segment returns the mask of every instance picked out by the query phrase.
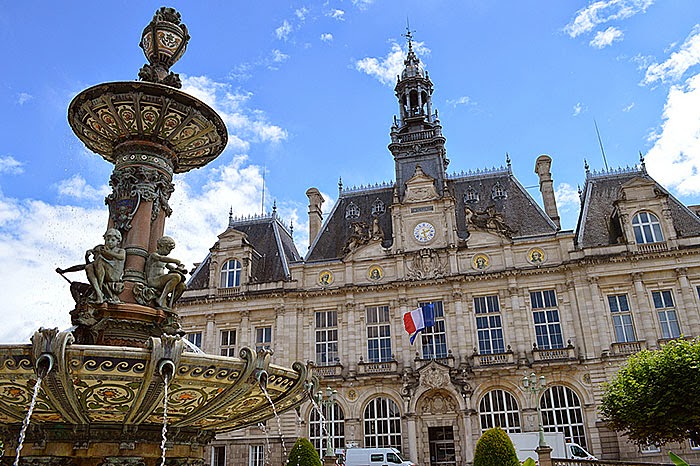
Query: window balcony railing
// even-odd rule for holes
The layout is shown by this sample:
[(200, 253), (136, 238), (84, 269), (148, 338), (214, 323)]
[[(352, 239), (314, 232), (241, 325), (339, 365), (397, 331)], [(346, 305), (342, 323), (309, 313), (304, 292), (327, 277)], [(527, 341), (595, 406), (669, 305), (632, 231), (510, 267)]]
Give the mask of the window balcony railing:
[(633, 341), (629, 342), (616, 342), (611, 344), (611, 356), (627, 356), (638, 352), (644, 349), (646, 349), (646, 345), (645, 341)]
[(340, 377), (342, 374), (343, 366), (338, 362), (333, 364), (327, 365), (318, 365), (314, 366), (313, 372), (314, 374), (324, 378), (329, 378)]
[(575, 348), (569, 339), (567, 346), (562, 348), (542, 349), (538, 348), (536, 344), (533, 344), (532, 356), (534, 362), (545, 362), (556, 361), (573, 360), (577, 359)]
[(220, 297), (229, 297), (238, 295), (241, 291), (241, 286), (236, 286), (238, 287), (228, 287), (218, 288), (217, 292), (217, 296)]
[(471, 358), (472, 358), (472, 367), (476, 368), (515, 364), (515, 358), (513, 352), (508, 345), (508, 349), (507, 352), (487, 354), (479, 354), (475, 351)]
[(432, 361), (435, 361), (443, 365), (451, 368), (455, 368), (455, 358), (453, 354), (452, 355), (452, 350), (448, 350), (446, 355), (434, 356), (423, 356), (418, 352), (416, 352), (415, 360), (416, 370), (428, 364)]
[(664, 241), (660, 242), (641, 244), (637, 244), (637, 253), (648, 253), (663, 252), (668, 250), (668, 244)]
[(388, 374), (394, 373), (398, 374), (398, 362), (394, 359), (388, 361), (376, 362), (365, 362), (361, 356), (358, 365), (358, 375)]

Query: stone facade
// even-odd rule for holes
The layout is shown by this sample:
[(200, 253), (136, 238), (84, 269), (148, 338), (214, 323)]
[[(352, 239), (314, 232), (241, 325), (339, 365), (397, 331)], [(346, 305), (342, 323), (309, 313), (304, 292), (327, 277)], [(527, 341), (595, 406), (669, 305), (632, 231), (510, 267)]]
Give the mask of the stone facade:
[[(542, 210), (512, 174), (510, 164), (501, 169), (446, 175), (447, 160), (441, 126), (431, 108), (432, 84), (411, 50), (397, 88), (401, 118), (392, 126), (390, 150), (397, 166), (397, 184), (341, 191), (336, 205), (310, 240), (310, 249), (302, 260), (278, 215), (233, 220), (195, 272), (178, 309), (189, 338), (209, 353), (233, 355), (243, 347), (270, 346), (275, 352), (274, 363), (288, 365), (297, 360), (313, 360), (322, 386), (337, 390), (335, 411), (324, 408), (336, 446), (395, 446), (415, 464), (469, 465), (481, 431), (497, 424), (511, 432), (537, 431), (540, 405), (546, 431), (559, 430), (601, 459), (639, 459), (650, 462), (666, 462), (668, 448), (696, 462), (700, 453), (688, 443), (643, 451), (606, 428), (597, 411), (602, 394), (601, 384), (611, 378), (628, 356), (644, 348), (658, 348), (671, 338), (700, 335), (700, 218), (650, 177), (643, 166), (594, 174), (587, 169), (576, 231), (561, 230), (551, 184), (550, 158), (542, 155), (535, 162), (545, 206)], [(262, 425), (219, 437), (211, 450), (230, 464), (244, 464), (260, 453), (277, 465), (298, 436), (310, 437), (320, 449), (318, 416), (310, 402), (299, 411)], [(404, 313), (420, 307), (433, 310), (436, 324), (411, 344), (403, 324)], [(546, 387), (536, 395), (522, 388), (522, 378), (532, 372), (545, 377)], [(318, 217), (321, 201), (311, 189), (309, 215)]]

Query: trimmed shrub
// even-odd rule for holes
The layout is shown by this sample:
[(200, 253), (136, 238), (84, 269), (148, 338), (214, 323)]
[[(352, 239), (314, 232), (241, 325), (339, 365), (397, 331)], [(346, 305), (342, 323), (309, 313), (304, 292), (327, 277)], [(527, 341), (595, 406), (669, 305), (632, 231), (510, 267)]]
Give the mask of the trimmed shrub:
[(287, 466), (323, 466), (318, 453), (308, 439), (301, 437), (300, 436), (294, 444), (288, 456), (288, 461)]
[(492, 428), (483, 433), (477, 442), (475, 450), (473, 466), (521, 466), (513, 444), (506, 432), (499, 428)]

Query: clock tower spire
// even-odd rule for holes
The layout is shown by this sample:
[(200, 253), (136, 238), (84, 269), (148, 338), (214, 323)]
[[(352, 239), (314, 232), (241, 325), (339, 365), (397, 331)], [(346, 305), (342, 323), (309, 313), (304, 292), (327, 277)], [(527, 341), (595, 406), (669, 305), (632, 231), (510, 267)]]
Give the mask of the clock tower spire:
[(432, 103), (433, 84), (413, 49), (413, 33), (408, 27), (404, 36), (407, 40), (408, 50), (401, 75), (397, 77), (395, 92), (399, 105), (399, 119), (394, 115), (394, 122), (391, 128), (391, 142), (388, 147), (395, 159), (396, 180), (399, 199), (403, 200), (406, 188), (406, 181), (412, 177), (416, 171), (416, 167), (420, 166), (423, 172), (435, 180), (435, 189), (439, 195), (443, 195), (445, 183), (445, 172), (449, 161), (444, 147), (445, 139), (442, 134), (442, 129), (437, 115), (437, 111), (433, 112)]

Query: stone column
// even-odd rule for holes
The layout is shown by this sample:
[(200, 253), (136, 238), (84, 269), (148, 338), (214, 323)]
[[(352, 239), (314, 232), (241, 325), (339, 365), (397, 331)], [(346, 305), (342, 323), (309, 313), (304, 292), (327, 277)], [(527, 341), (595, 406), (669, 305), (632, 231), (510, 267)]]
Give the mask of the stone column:
[(217, 354), (220, 352), (216, 351), (217, 337), (215, 317), (215, 313), (211, 313), (206, 315), (206, 327), (205, 334), (203, 337), (203, 349), (206, 353), (213, 354)]
[(412, 462), (417, 463), (418, 459), (418, 454), (417, 447), (418, 441), (417, 434), (416, 419), (415, 414), (411, 413), (412, 414), (407, 414), (407, 438), (409, 445), (409, 458)]
[[(599, 316), (607, 314), (606, 307), (603, 307), (604, 314), (600, 312), (600, 309), (602, 301), (597, 276), (589, 276), (588, 279), (591, 296), (591, 307), (587, 312), (592, 335), (598, 335), (597, 340), (593, 344), (593, 354), (600, 356), (603, 350), (609, 350), (610, 346), (610, 335), (609, 326), (599, 322)], [(606, 318), (603, 322), (607, 322)]]
[[(681, 327), (681, 334), (690, 335), (697, 335), (700, 331), (700, 315), (697, 308), (694, 304), (693, 294), (693, 290), (688, 280), (686, 267), (681, 267), (676, 269), (676, 274), (680, 292), (680, 299), (682, 302), (685, 316), (687, 324), (685, 329)], [(683, 316), (677, 316), (682, 323), (683, 321)], [(676, 306), (677, 310), (681, 310), (677, 302)]]
[(655, 347), (657, 340), (655, 323), (655, 313), (650, 307), (645, 288), (642, 281), (643, 275), (639, 272), (632, 274), (635, 292), (636, 303), (638, 310), (635, 316), (636, 320), (638, 336), (638, 340), (647, 340), (647, 347), (651, 342)]

